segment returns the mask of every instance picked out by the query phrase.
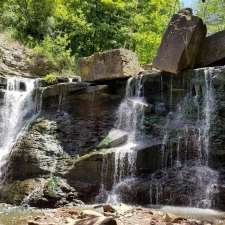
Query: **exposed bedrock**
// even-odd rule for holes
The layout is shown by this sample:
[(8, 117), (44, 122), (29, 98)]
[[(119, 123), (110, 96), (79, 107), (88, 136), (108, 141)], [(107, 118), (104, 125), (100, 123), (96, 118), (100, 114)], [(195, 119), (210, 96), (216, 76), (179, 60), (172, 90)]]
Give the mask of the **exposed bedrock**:
[[(32, 123), (25, 135), (19, 139), (9, 157), (8, 163), (5, 169), (5, 179), (0, 191), (0, 201), (16, 204), (22, 203), (40, 207), (55, 207), (72, 203), (79, 204), (81, 200), (85, 202), (93, 202), (98, 194), (102, 183), (108, 191), (112, 189), (115, 166), (115, 152), (117, 147), (121, 147), (127, 140), (126, 133), (113, 130), (117, 116), (116, 112), (124, 95), (125, 80), (116, 80), (107, 85), (87, 86), (75, 91), (69, 91), (63, 96), (58, 85), (47, 88), (43, 98), (42, 111), (38, 119)], [(175, 79), (168, 74), (160, 73), (144, 74), (145, 95), (147, 106), (145, 112), (144, 127), (143, 131), (144, 141), (138, 146), (136, 166), (137, 183), (125, 184), (119, 187), (125, 202), (150, 203), (149, 190), (153, 178), (157, 181), (163, 180), (165, 192), (159, 197), (162, 204), (170, 204), (187, 205), (187, 194), (199, 188), (192, 185), (198, 176), (193, 176), (193, 170), (198, 168), (192, 164), (189, 171), (181, 170), (181, 162), (191, 163), (191, 160), (197, 157), (198, 151), (196, 139), (196, 129), (191, 125), (197, 118), (197, 106), (188, 103), (187, 118), (191, 128), (188, 134), (183, 132), (184, 126), (182, 120), (178, 123), (179, 102), (182, 105), (184, 96), (189, 92), (192, 97), (197, 95), (201, 96), (204, 94), (205, 76), (204, 69), (187, 71)], [(224, 146), (225, 140), (224, 133), (225, 125), (224, 114), (225, 98), (224, 93), (225, 81), (224, 77), (225, 71), (224, 67), (212, 68), (211, 73), (215, 90), (216, 110), (213, 116), (213, 125), (210, 133), (211, 147), (209, 164), (211, 168), (208, 172), (219, 171), (217, 175), (218, 181), (215, 196), (217, 207), (223, 208), (225, 204), (224, 184), (225, 155)], [(190, 183), (190, 189), (186, 192), (176, 196), (177, 191), (171, 182), (173, 181), (180, 182), (176, 171), (180, 171), (181, 177), (185, 177), (182, 187)], [(170, 140), (165, 147), (169, 151), (162, 158), (162, 149), (166, 125), (169, 119), (170, 128), (168, 132)], [(161, 167), (166, 166), (171, 173), (163, 179)], [(103, 177), (102, 171), (104, 162), (107, 162), (107, 176)], [(157, 186), (153, 186), (153, 192), (157, 191)], [(193, 201), (199, 201), (195, 195)], [(155, 197), (151, 200), (156, 203)], [(122, 193), (128, 193), (125, 197)]]
[(221, 65), (225, 65), (225, 31), (221, 31), (210, 35), (206, 37), (202, 45), (202, 46), (197, 62), (197, 66), (200, 67), (217, 65), (217, 66)]

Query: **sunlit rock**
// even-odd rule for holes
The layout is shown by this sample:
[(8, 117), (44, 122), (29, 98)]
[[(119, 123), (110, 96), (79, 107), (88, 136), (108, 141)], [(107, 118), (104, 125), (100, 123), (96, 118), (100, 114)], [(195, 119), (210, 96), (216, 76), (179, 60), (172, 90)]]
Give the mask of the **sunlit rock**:
[(153, 64), (154, 66), (162, 71), (170, 72), (171, 73), (176, 74), (183, 70), (188, 68), (192, 68), (195, 66), (198, 54), (206, 34), (206, 27), (203, 23), (202, 19), (196, 16), (192, 15), (192, 9), (183, 9), (177, 13), (173, 15), (173, 16), (162, 39), (162, 41), (156, 57)]
[(79, 68), (81, 76), (84, 81), (92, 81), (109, 80), (121, 78), (125, 78), (130, 76), (135, 75), (141, 70), (138, 60), (137, 55), (133, 52), (129, 50), (120, 48), (122, 49), (116, 49), (100, 53), (96, 53), (92, 56), (81, 59), (79, 64)]

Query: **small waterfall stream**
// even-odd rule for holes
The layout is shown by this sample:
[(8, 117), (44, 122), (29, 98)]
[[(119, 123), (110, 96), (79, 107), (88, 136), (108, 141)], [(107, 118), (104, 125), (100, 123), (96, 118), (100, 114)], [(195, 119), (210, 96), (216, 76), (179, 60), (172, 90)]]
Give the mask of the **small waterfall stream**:
[(125, 179), (131, 179), (135, 176), (137, 151), (138, 142), (140, 142), (142, 137), (142, 133), (144, 118), (144, 110), (147, 105), (144, 98), (143, 81), (143, 75), (138, 75), (133, 77), (132, 77), (127, 81), (126, 90), (126, 95), (124, 99), (120, 105), (118, 111), (118, 118), (116, 124), (116, 129), (118, 129), (127, 132), (128, 136), (128, 139), (125, 145), (115, 148), (115, 160), (114, 183), (113, 191), (109, 194), (107, 202), (111, 202), (116, 203), (120, 201), (119, 196), (117, 189), (123, 181)]
[[(218, 172), (211, 168), (209, 164), (210, 160), (210, 131), (214, 113), (216, 109), (215, 97), (213, 83), (213, 74), (210, 68), (204, 69), (204, 75), (199, 73), (194, 79), (199, 79), (200, 85), (191, 79), (189, 82), (190, 89), (174, 109), (173, 97), (173, 78), (169, 79), (169, 100), (168, 104), (171, 110), (168, 114), (164, 127), (162, 129), (163, 135), (161, 139), (161, 148), (160, 150), (161, 158), (158, 169), (153, 173), (149, 175), (149, 198), (150, 204), (174, 204), (174, 202), (186, 202), (185, 206), (205, 208), (212, 208), (214, 205), (214, 195), (216, 191), (218, 180)], [(137, 154), (139, 147), (145, 143), (148, 137), (144, 135), (144, 131), (145, 109), (148, 105), (144, 97), (144, 91), (143, 76), (136, 76), (131, 78), (127, 81), (126, 92), (126, 96), (120, 105), (117, 113), (118, 117), (115, 125), (116, 129), (127, 132), (128, 136), (128, 140), (124, 145), (114, 148), (114, 167), (113, 187), (110, 193), (108, 193), (108, 202), (113, 203), (121, 202), (126, 196), (125, 189), (132, 191), (132, 186), (134, 187), (139, 178), (136, 175), (136, 168)], [(105, 178), (107, 175), (103, 172), (107, 171), (107, 161), (103, 159), (102, 172)], [(103, 184), (100, 192), (107, 194)], [(162, 77), (161, 80), (161, 89), (163, 89), (162, 84)], [(123, 192), (121, 197), (121, 191)]]
[[(218, 173), (209, 167), (210, 143), (210, 131), (214, 113), (216, 109), (214, 91), (212, 81), (213, 77), (210, 68), (204, 70), (204, 79), (201, 85), (203, 90), (202, 96), (199, 95), (199, 87), (194, 86), (195, 92), (194, 97), (192, 94), (192, 90), (185, 96), (182, 102), (178, 104), (177, 111), (168, 113), (166, 124), (164, 128), (164, 133), (161, 150), (161, 172), (160, 170), (151, 175), (151, 180), (149, 188), (150, 200), (150, 204), (163, 204), (165, 199), (169, 202), (174, 202), (174, 198), (186, 198), (186, 205), (197, 207), (208, 208), (213, 207), (213, 195), (216, 191), (216, 187), (218, 178)], [(189, 119), (190, 113), (189, 114), (190, 107), (196, 108), (197, 115), (195, 119)], [(176, 143), (176, 147), (173, 146), (173, 141)], [(174, 129), (176, 133), (174, 137)]]
[(30, 123), (34, 118), (37, 113), (37, 109), (40, 108), (35, 100), (39, 101), (35, 96), (36, 80), (32, 79), (25, 78), (19, 77), (7, 77), (7, 85), (6, 90), (3, 90), (4, 94), (3, 103), (0, 109), (0, 176), (2, 172), (1, 169), (5, 162), (5, 158), (9, 153), (19, 136), (23, 134), (24, 130)]

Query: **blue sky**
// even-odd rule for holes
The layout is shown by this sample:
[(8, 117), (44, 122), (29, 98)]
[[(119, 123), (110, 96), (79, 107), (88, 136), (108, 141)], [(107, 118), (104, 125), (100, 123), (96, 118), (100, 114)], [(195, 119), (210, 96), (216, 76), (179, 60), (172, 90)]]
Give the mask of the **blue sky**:
[(184, 5), (184, 7), (190, 7), (194, 8), (194, 4), (198, 1), (196, 0), (182, 0)]

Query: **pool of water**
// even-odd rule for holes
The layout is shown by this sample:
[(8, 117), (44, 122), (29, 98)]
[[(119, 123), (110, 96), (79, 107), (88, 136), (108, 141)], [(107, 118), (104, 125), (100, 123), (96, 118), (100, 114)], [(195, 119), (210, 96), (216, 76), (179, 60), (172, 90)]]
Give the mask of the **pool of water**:
[(159, 206), (159, 208), (162, 212), (169, 213), (173, 214), (177, 216), (187, 218), (199, 220), (212, 222), (216, 224), (225, 224), (225, 212), (216, 210), (209, 209), (205, 209), (188, 207), (184, 207), (166, 206)]
[(40, 213), (42, 211), (31, 208), (15, 207), (3, 204), (0, 204), (0, 224), (3, 225), (27, 225), (27, 220), (29, 217)]

